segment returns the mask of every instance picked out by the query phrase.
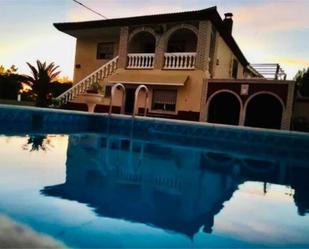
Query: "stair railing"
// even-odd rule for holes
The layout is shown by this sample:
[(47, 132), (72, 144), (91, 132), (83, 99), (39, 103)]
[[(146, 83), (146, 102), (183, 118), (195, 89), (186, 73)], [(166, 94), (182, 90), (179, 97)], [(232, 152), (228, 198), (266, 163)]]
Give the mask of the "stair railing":
[(117, 68), (117, 64), (119, 56), (117, 56), (111, 60), (83, 79), (77, 83), (69, 89), (57, 97), (56, 100), (58, 100), (59, 104), (62, 105), (72, 100), (79, 95), (82, 94), (86, 93), (86, 91), (90, 88), (92, 84), (101, 80), (102, 80), (112, 74)]

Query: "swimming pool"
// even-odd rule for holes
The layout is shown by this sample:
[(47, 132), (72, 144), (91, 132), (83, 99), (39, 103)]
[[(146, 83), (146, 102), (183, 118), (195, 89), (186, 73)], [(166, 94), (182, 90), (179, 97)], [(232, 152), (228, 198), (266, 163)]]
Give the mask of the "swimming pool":
[(309, 248), (309, 135), (298, 133), (200, 124), (167, 120), (140, 118), (133, 120), (129, 117), (116, 115), (111, 117), (85, 113), (0, 106), (0, 213), (30, 227), (35, 230), (53, 237), (70, 247), (156, 247), (210, 247), (247, 248), (266, 247)]

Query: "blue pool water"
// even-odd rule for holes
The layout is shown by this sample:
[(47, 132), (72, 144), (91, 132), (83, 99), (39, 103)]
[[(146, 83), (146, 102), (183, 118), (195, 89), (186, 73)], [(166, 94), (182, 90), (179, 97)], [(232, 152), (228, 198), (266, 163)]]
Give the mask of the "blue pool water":
[(135, 120), (122, 116), (108, 116), (66, 112), (38, 110), (1, 106), (0, 114), (0, 215), (5, 215), (41, 233), (49, 235), (71, 247), (103, 248), (120, 247), (128, 248), (137, 247), (165, 248), (169, 247), (246, 248), (274, 247), (281, 248), (309, 248), (309, 136), (305, 134), (219, 126), (201, 125), (174, 121), (139, 118)]

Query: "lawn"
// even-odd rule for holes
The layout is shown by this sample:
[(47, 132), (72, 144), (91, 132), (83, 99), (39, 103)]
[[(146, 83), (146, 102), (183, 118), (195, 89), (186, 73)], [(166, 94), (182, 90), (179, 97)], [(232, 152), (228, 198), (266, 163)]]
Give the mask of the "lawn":
[(16, 105), (27, 106), (34, 106), (35, 104), (35, 102), (31, 101), (22, 101), (18, 102), (17, 100), (9, 99), (0, 99), (0, 104)]

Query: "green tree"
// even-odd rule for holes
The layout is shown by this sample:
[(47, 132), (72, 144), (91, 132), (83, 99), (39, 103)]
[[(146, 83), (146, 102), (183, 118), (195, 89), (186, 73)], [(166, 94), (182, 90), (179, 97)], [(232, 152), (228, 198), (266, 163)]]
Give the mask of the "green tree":
[(51, 90), (51, 84), (56, 81), (57, 77), (60, 73), (60, 71), (55, 71), (60, 67), (55, 65), (53, 62), (47, 65), (46, 62), (43, 63), (38, 60), (37, 61), (37, 68), (34, 67), (34, 66), (27, 62), (27, 64), (31, 70), (32, 75), (30, 76), (26, 76), (27, 80), (27, 84), (31, 86), (32, 90), (36, 97), (36, 106), (41, 107), (47, 107), (51, 102), (52, 97)]
[(309, 97), (309, 66), (307, 69), (299, 70), (295, 76), (294, 78), (296, 82), (296, 86), (301, 95), (304, 96)]

